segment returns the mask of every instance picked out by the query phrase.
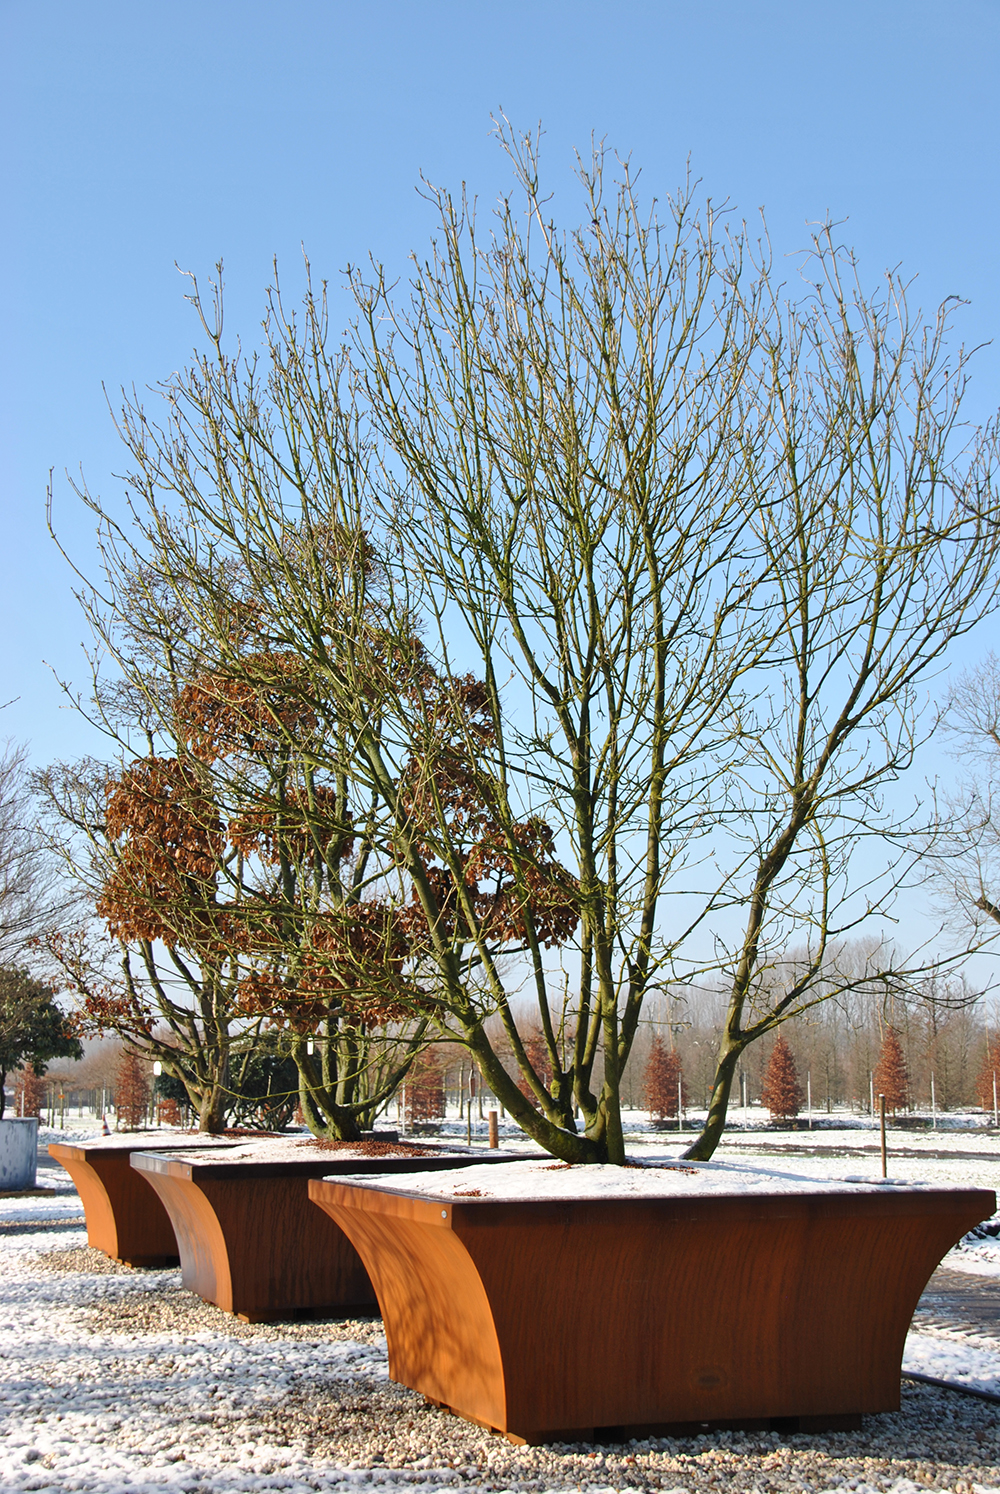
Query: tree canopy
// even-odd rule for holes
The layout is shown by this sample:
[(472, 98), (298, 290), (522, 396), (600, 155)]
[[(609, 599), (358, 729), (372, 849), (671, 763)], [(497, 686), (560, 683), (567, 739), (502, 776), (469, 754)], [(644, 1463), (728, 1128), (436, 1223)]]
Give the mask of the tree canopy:
[(81, 1059), (82, 1045), (69, 1026), (65, 1015), (56, 1002), (54, 989), (37, 979), (25, 968), (13, 965), (0, 966), (0, 1119), (5, 1114), (3, 1089), (8, 1073), (27, 1063), (32, 1064), (36, 1074), (43, 1074), (49, 1061), (56, 1058)]
[[(357, 989), (384, 991), (431, 1031), (464, 1044), (500, 1103), (539, 1144), (568, 1161), (624, 1161), (620, 1084), (649, 990), (721, 978), (729, 991), (707, 1124), (689, 1154), (707, 1158), (718, 1142), (740, 1053), (790, 1017), (859, 984), (894, 989), (937, 963), (926, 951), (905, 967), (877, 940), (865, 970), (837, 969), (836, 949), (883, 917), (912, 874), (922, 822), (887, 797), (928, 731), (920, 682), (997, 602), (1000, 512), (994, 487), (997, 430), (962, 431), (966, 354), (948, 352), (948, 307), (927, 325), (910, 312), (897, 274), (870, 293), (831, 230), (817, 234), (796, 295), (780, 283), (766, 250), (685, 186), (653, 211), (643, 206), (630, 162), (583, 161), (581, 227), (560, 230), (542, 193), (536, 141), (500, 130), (515, 182), (483, 232), (471, 202), (428, 186), (439, 234), (404, 288), (376, 269), (348, 272), (357, 314), (346, 341), (332, 330), (325, 288), (311, 285), (295, 312), (274, 277), (259, 359), (225, 341), (221, 281), (207, 300), (191, 286), (205, 341), (190, 367), (167, 380), (160, 424), (137, 397), (126, 399), (118, 425), (130, 458), (131, 527), (127, 531), (83, 488), (103, 527), (104, 575), (88, 606), (98, 637), (127, 670), (117, 631), (141, 581), (146, 612), (183, 618), (176, 645), (199, 650), (185, 677), (209, 681), (204, 731), (233, 700), (255, 703), (278, 752), (331, 785), (350, 784), (350, 835), (366, 837), (365, 876), (406, 940), (369, 943), (361, 925), (337, 948)], [(348, 798), (309, 801), (320, 838), (348, 833)], [(260, 688), (260, 659), (285, 661), (280, 705)], [(211, 772), (236, 781), (240, 754), (215, 753)], [(279, 980), (264, 1003), (285, 1000)]]

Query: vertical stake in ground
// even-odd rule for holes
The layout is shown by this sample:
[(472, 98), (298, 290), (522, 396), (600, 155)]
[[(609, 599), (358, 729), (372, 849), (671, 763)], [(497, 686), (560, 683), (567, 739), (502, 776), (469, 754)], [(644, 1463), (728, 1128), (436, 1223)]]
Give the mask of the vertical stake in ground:
[(881, 1146), (881, 1175), (883, 1179), (887, 1179), (887, 1155), (886, 1132), (886, 1096), (881, 1092), (878, 1097), (879, 1103), (880, 1134)]
[(497, 1150), (499, 1146), (498, 1129), (498, 1113), (494, 1110), (488, 1111), (489, 1143), (490, 1150)]

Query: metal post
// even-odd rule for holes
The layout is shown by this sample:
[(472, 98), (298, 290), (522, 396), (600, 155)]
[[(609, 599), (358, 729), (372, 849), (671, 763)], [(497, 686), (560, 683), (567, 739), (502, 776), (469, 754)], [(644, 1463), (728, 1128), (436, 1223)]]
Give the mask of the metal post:
[(682, 1099), (682, 1081), (679, 1075), (678, 1080), (677, 1096), (678, 1102), (678, 1116), (677, 1127), (679, 1131), (682, 1130), (682, 1114), (683, 1110)]
[(873, 1127), (875, 1123), (875, 1107), (874, 1098), (873, 1075), (870, 1071), (870, 1113), (872, 1117)]
[(881, 1171), (883, 1180), (887, 1177), (887, 1155), (886, 1132), (886, 1096), (880, 1092), (879, 1097), (879, 1108), (881, 1143)]
[(992, 1074), (993, 1092), (994, 1123), (995, 1127), (1000, 1123), (998, 1119), (997, 1078), (995, 1069)]
[(489, 1148), (496, 1151), (499, 1147), (498, 1122), (498, 1114), (496, 1110), (489, 1110), (488, 1115), (489, 1137)]
[(807, 1105), (808, 1127), (811, 1131), (813, 1127), (811, 1088), (811, 1071), (807, 1073)]
[(932, 1072), (930, 1078), (931, 1101), (932, 1115), (932, 1129), (936, 1129), (936, 1104), (935, 1081), (934, 1073)]
[(467, 1144), (471, 1146), (472, 1142), (472, 1103), (476, 1093), (475, 1080), (475, 1069), (470, 1067), (467, 1112)]

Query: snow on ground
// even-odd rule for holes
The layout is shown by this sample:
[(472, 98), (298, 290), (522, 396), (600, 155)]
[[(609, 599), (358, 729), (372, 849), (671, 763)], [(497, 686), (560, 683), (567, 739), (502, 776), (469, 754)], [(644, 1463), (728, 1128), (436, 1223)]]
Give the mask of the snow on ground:
[[(733, 1433), (605, 1447), (513, 1448), (502, 1439), (439, 1412), (388, 1380), (384, 1340), (377, 1320), (244, 1326), (180, 1289), (179, 1273), (120, 1269), (86, 1248), (81, 1206), (69, 1179), (45, 1160), (39, 1180), (49, 1192), (0, 1199), (0, 1487), (4, 1494), (293, 1494), (481, 1488), (492, 1490), (665, 1490), (742, 1494), (749, 1490), (853, 1490), (908, 1494), (930, 1489), (1000, 1494), (1000, 1418), (997, 1407), (930, 1387), (905, 1385), (900, 1414), (868, 1418), (863, 1433), (821, 1436)], [(936, 1327), (909, 1335), (905, 1362), (908, 1369), (1000, 1392), (1000, 1340)], [(981, 1160), (918, 1158), (922, 1181), (993, 1187), (995, 1169), (986, 1153)], [(858, 1159), (754, 1156), (754, 1164), (810, 1179), (862, 1172)], [(677, 1155), (659, 1136), (641, 1154)], [(892, 1158), (891, 1171), (911, 1182), (910, 1162)], [(965, 1253), (977, 1256), (997, 1248), (984, 1241)], [(69, 1140), (69, 1130), (42, 1139)]]

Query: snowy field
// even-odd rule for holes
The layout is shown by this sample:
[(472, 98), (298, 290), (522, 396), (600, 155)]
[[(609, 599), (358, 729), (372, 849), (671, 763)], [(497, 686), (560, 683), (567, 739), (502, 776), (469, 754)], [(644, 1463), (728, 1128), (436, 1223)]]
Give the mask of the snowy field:
[[(439, 1411), (388, 1380), (383, 1336), (378, 1320), (244, 1325), (182, 1291), (178, 1272), (128, 1270), (87, 1249), (79, 1198), (62, 1170), (46, 1164), (38, 1176), (47, 1193), (0, 1199), (0, 1490), (40, 1494), (229, 1494), (431, 1489), (772, 1491), (875, 1490), (904, 1494), (930, 1489), (966, 1494), (1000, 1491), (1000, 1406), (905, 1381), (901, 1413), (868, 1418), (862, 1432), (824, 1435), (724, 1434), (602, 1447), (583, 1444), (523, 1450)], [(876, 1178), (878, 1155), (825, 1155), (870, 1146), (878, 1139), (855, 1128), (842, 1132), (729, 1133), (722, 1156), (747, 1160), (800, 1179)], [(892, 1132), (889, 1172), (902, 1181), (997, 1187), (1000, 1141), (993, 1134)], [(905, 1368), (1000, 1393), (1000, 1335), (936, 1327), (909, 1335)], [(1000, 1245), (988, 1238), (962, 1245), (944, 1263), (953, 1270), (1000, 1278)], [(680, 1155), (662, 1133), (632, 1145), (635, 1156)], [(41, 1140), (77, 1138), (69, 1128)]]

